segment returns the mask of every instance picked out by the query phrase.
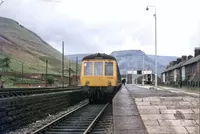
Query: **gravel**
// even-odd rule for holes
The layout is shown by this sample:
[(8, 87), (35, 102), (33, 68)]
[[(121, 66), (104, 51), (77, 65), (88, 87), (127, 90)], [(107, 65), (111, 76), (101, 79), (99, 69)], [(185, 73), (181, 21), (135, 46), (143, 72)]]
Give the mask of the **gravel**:
[(83, 100), (85, 101), (82, 101), (79, 103), (69, 107), (68, 109), (67, 107), (67, 110), (59, 112), (59, 113), (52, 115), (50, 115), (43, 119), (39, 120), (24, 127), (25, 128), (18, 129), (14, 131), (9, 132), (8, 134), (24, 134), (31, 133), (36, 130), (51, 122), (56, 119), (69, 112), (78, 107), (79, 107), (84, 104), (88, 102), (88, 100)]

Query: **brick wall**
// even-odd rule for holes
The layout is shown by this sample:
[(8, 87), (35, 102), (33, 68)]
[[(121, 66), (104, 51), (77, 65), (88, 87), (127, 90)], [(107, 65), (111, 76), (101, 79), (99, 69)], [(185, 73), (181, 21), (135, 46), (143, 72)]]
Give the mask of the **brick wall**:
[(185, 72), (186, 80), (190, 80), (192, 78), (194, 78), (192, 77), (196, 74), (197, 76), (199, 71), (198, 67), (199, 63), (197, 61), (196, 63), (188, 65), (185, 67)]
[(69, 92), (65, 91), (65, 92), (54, 93), (25, 96), (16, 97), (10, 98), (6, 98), (0, 99), (0, 133), (2, 133), (20, 128), (28, 124), (41, 119), (50, 114), (53, 114), (60, 111), (67, 109), (69, 106), (79, 102), (85, 98), (82, 93), (81, 91)]
[(168, 82), (173, 81), (174, 76), (174, 72), (172, 71), (168, 71), (170, 72), (166, 72), (168, 73), (167, 78), (167, 80)]
[[(199, 76), (200, 78), (200, 60), (197, 64), (197, 73)], [(200, 82), (200, 79), (199, 80)]]

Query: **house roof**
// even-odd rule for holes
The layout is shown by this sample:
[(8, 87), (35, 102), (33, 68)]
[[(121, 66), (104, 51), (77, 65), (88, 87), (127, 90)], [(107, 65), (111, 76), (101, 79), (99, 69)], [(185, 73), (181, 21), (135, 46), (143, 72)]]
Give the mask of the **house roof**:
[(164, 73), (178, 68), (182, 66), (182, 64), (183, 64), (187, 61), (181, 61), (180, 63), (176, 64), (175, 65), (168, 68), (163, 72), (161, 73)]
[(197, 56), (192, 58), (188, 60), (183, 64), (180, 66), (185, 66), (196, 62), (200, 61), (200, 55)]
[(161, 73), (163, 73), (176, 69), (180, 67), (186, 66), (190, 64), (196, 63), (196, 62), (200, 61), (200, 55), (199, 55), (195, 57), (193, 57), (190, 59), (185, 61), (181, 61), (179, 64), (175, 64), (175, 65), (168, 68), (164, 71)]

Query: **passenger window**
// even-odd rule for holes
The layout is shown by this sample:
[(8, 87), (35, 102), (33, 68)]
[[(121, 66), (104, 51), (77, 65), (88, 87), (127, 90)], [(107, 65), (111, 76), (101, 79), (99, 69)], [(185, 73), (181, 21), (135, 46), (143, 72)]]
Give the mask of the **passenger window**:
[(84, 76), (91, 76), (92, 74), (92, 62), (85, 62), (84, 65)]
[(103, 74), (103, 62), (95, 62), (94, 65), (94, 75), (97, 76), (102, 76)]
[(105, 75), (108, 76), (113, 76), (113, 62), (105, 62)]

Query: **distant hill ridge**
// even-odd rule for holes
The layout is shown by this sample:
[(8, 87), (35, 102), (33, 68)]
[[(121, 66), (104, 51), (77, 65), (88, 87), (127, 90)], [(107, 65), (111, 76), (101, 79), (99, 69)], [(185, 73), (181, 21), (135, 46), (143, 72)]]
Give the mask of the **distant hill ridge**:
[[(148, 55), (143, 52), (144, 51), (138, 50), (123, 50), (119, 51), (113, 51), (110, 55), (114, 56), (117, 59), (119, 66), (121, 74), (127, 74), (125, 73), (129, 70), (132, 70), (143, 69), (143, 54), (144, 56), (144, 69), (149, 69), (154, 71), (155, 65), (155, 60), (154, 55)], [(178, 58), (174, 56), (158, 56), (158, 74), (160, 75), (162, 71), (164, 71), (166, 67), (170, 61), (175, 60)], [(72, 55), (66, 55), (69, 59), (75, 61), (76, 59), (77, 56), (80, 64), (82, 58), (85, 56), (90, 55), (88, 54), (76, 54)]]

